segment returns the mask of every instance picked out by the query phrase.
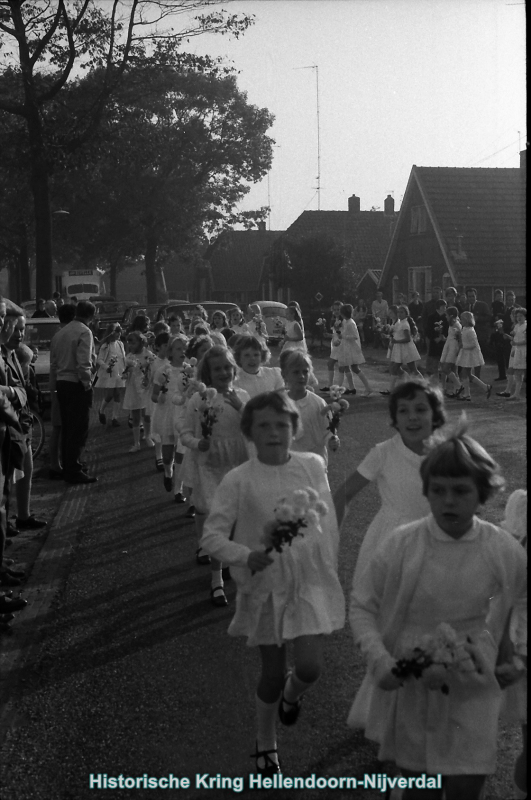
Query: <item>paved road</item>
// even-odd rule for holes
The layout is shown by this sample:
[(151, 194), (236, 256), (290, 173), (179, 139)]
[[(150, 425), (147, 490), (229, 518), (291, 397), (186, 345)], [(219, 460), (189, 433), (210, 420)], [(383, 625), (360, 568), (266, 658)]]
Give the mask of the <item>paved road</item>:
[[(112, 796), (127, 798), (181, 796), (188, 798), (232, 797), (237, 788), (193, 788), (197, 775), (246, 778), (255, 763), (248, 757), (254, 748), (254, 696), (259, 663), (255, 651), (225, 635), (234, 603), (234, 588), (229, 588), (230, 607), (222, 611), (209, 605), (209, 569), (196, 566), (194, 527), (163, 490), (161, 474), (155, 472), (153, 450), (129, 456), (130, 431), (93, 425), (87, 458), (101, 480), (96, 486), (59, 488), (43, 481), (37, 493), (57, 509), (55, 521), (31, 574), (26, 594), (32, 602), (16, 621), (14, 636), (1, 639), (0, 682), (1, 709), (0, 794), (3, 800), (79, 800), (94, 796), (89, 776), (174, 776), (190, 778), (191, 786), (169, 792), (163, 789), (116, 789)], [(329, 638), (325, 673), (306, 703), (297, 728), (280, 730), (279, 747), (287, 776), (353, 776), (382, 772), (372, 745), (346, 727), (345, 718), (363, 670), (347, 628)], [(481, 400), (467, 408), (474, 433), (486, 444), (508, 472), (510, 490), (525, 482), (525, 435), (523, 409)], [(342, 450), (331, 457), (330, 477), (333, 488), (352, 470), (374, 443), (389, 437), (385, 400), (378, 395), (368, 400), (357, 396), (342, 423)], [(361, 536), (378, 508), (377, 493), (371, 485), (354, 505), (343, 531), (340, 558), (340, 577), (347, 592)], [(488, 800), (506, 800), (510, 767), (518, 740), (514, 728), (502, 735), (503, 760), (495, 779), (490, 781)], [(285, 791), (275, 796), (353, 798), (372, 800), (383, 795), (373, 789)], [(366, 370), (377, 388), (384, 388), (389, 379), (381, 365)], [(493, 521), (501, 519), (504, 500), (498, 499), (485, 513)], [(316, 360), (317, 374), (325, 378), (324, 361)], [(451, 407), (451, 418), (456, 419), (460, 409)]]

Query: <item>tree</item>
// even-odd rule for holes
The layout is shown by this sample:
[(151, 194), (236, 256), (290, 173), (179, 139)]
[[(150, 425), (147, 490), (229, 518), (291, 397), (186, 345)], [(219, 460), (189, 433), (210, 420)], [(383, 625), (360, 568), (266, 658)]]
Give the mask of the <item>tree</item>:
[[(251, 18), (219, 11), (192, 17), (193, 13), (217, 4), (212, 0), (111, 0), (105, 3), (90, 0), (0, 0), (0, 68), (8, 79), (0, 87), (0, 110), (23, 120), (28, 138), (28, 165), (34, 212), (37, 278), (37, 295), (49, 296), (52, 286), (52, 222), (50, 198), (50, 178), (64, 153), (80, 148), (93, 134), (100, 122), (106, 105), (117, 90), (128, 64), (142, 62), (158, 42), (170, 42), (176, 49), (186, 38), (208, 32), (240, 34), (251, 22)], [(56, 139), (54, 111), (70, 81), (84, 69), (97, 69), (99, 78), (91, 104), (72, 120), (67, 134), (61, 139)], [(167, 25), (177, 14), (189, 18), (188, 23), (179, 33)]]
[(321, 233), (311, 236), (284, 239), (283, 245), (287, 267), (284, 273), (291, 289), (291, 294), (296, 296), (303, 307), (310, 308), (316, 304), (315, 295), (319, 293), (323, 296), (322, 305), (331, 305), (334, 299), (344, 299), (348, 289), (348, 275), (345, 269), (345, 256), (342, 250), (336, 243), (333, 238)]
[[(272, 141), (266, 133), (272, 122), (270, 112), (247, 103), (247, 95), (238, 89), (234, 71), (210, 60), (171, 55), (163, 46), (148, 62), (126, 68), (121, 85), (103, 113), (99, 130), (90, 144), (56, 181), (55, 190), (70, 198), (69, 205), (82, 224), (69, 226), (87, 252), (111, 245), (120, 256), (142, 252), (145, 258), (148, 302), (157, 302), (157, 265), (170, 252), (179, 252), (190, 246), (190, 242), (227, 224), (245, 220), (250, 214), (236, 215), (233, 207), (249, 189), (249, 183), (261, 179), (271, 167)], [(90, 74), (71, 93), (90, 91), (86, 84), (95, 81)]]

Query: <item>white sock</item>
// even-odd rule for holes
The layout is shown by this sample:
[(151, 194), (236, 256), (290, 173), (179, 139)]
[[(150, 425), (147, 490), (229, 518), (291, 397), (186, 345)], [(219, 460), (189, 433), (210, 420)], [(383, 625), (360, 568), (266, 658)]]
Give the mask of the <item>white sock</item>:
[[(272, 750), (276, 749), (277, 744), (276, 739), (276, 723), (278, 708), (280, 697), (272, 703), (263, 702), (256, 694), (255, 698), (257, 721), (257, 751)], [(269, 755), (273, 760), (278, 761), (274, 755)]]

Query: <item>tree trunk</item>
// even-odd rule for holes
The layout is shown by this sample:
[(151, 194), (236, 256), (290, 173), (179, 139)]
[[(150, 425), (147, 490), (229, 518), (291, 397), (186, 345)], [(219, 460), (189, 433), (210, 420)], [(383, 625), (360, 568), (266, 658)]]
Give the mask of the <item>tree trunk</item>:
[(145, 258), (145, 265), (147, 304), (154, 304), (158, 302), (157, 291), (156, 260), (158, 245), (158, 239), (153, 231), (149, 231), (147, 235)]
[(18, 273), (19, 271), (18, 286), (19, 296), (16, 302), (20, 302), (31, 299), (31, 292), (30, 273), (27, 234), (27, 229), (25, 223), (20, 223), (19, 229), (20, 233), (20, 242), (18, 258)]
[(31, 185), (34, 203), (35, 225), (36, 273), (36, 298), (50, 299), (53, 291), (52, 223), (49, 186), (49, 177), (44, 155), (41, 151), (43, 146), (37, 143), (36, 147), (32, 148)]

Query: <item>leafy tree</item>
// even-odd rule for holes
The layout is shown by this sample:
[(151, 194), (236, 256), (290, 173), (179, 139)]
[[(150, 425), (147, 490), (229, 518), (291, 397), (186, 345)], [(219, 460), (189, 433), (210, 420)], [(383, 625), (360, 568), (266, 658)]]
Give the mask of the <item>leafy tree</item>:
[(324, 234), (285, 239), (283, 245), (285, 266), (284, 279), (291, 288), (291, 294), (296, 296), (303, 307), (308, 308), (315, 306), (315, 296), (318, 292), (323, 295), (322, 306), (330, 305), (334, 299), (345, 299), (349, 292), (349, 276), (345, 261), (345, 255), (332, 237)]
[[(189, 37), (209, 32), (241, 34), (252, 21), (249, 17), (218, 11), (193, 17), (193, 13), (217, 4), (212, 0), (113, 0), (102, 3), (97, 0), (0, 0), (0, 67), (3, 79), (0, 88), (0, 111), (22, 119), (27, 134), (29, 182), (33, 198), (36, 250), (37, 295), (48, 296), (52, 285), (52, 222), (50, 196), (50, 180), (65, 152), (72, 152), (89, 140), (100, 123), (104, 110), (119, 86), (128, 64), (141, 63), (158, 44), (166, 42), (174, 50)], [(83, 70), (97, 70), (98, 79), (90, 105), (83, 107), (60, 137), (56, 135), (55, 115), (70, 81)], [(179, 15), (189, 20), (179, 32), (168, 26), (169, 22)]]
[[(113, 282), (113, 260), (142, 252), (145, 258), (148, 302), (157, 302), (157, 265), (172, 252), (181, 252), (206, 232), (212, 233), (224, 225), (256, 217), (250, 212), (240, 215), (234, 214), (233, 207), (249, 189), (249, 183), (260, 179), (271, 166), (272, 140), (265, 134), (273, 121), (269, 112), (249, 104), (246, 95), (238, 90), (234, 72), (209, 59), (174, 55), (163, 46), (149, 59), (138, 65), (130, 65), (124, 74), (121, 85), (104, 111), (98, 132), (86, 148), (69, 161), (69, 169), (57, 176), (53, 190), (73, 212), (69, 231), (82, 246), (86, 259), (107, 253), (111, 266), (111, 286)], [(98, 78), (91, 74), (70, 90), (72, 103), (89, 91)]]

